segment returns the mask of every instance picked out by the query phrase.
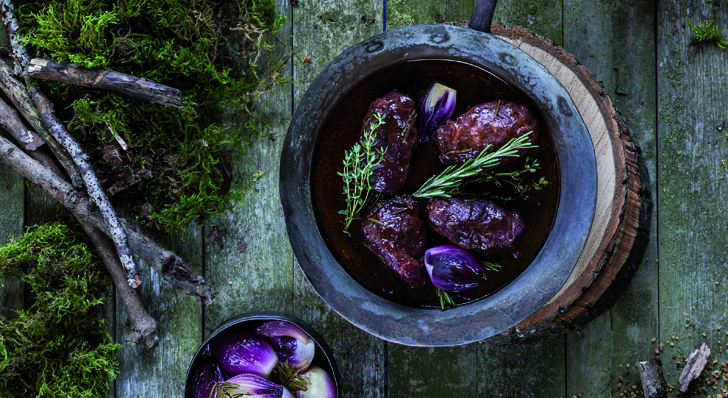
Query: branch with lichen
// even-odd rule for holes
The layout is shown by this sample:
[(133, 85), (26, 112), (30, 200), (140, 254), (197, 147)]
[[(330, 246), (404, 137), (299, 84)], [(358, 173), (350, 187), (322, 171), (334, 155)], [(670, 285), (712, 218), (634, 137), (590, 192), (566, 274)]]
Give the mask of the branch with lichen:
[(24, 85), (15, 77), (10, 69), (4, 62), (0, 62), (0, 87), (20, 113), (31, 126), (46, 142), (50, 146), (51, 150), (65, 170), (74, 186), (80, 187), (83, 180), (76, 168), (75, 164), (69, 155), (52, 136), (42, 122)]
[(29, 75), (34, 78), (61, 82), (104, 90), (113, 91), (148, 101), (178, 108), (183, 108), (180, 90), (160, 84), (148, 79), (141, 78), (111, 70), (97, 69), (88, 69), (72, 63), (41, 59), (32, 59), (27, 69)]
[(15, 13), (15, 8), (12, 0), (0, 0), (0, 14), (1, 14), (6, 27), (13, 52), (12, 54), (15, 61), (14, 71), (16, 76), (23, 76), (27, 84), (30, 79), (23, 72), (24, 66), (30, 64), (30, 57), (22, 41), (19, 31), (20, 28), (18, 20)]
[(52, 135), (68, 152), (75, 163), (83, 179), (90, 199), (99, 209), (109, 230), (111, 238), (116, 248), (119, 258), (127, 273), (127, 281), (132, 288), (136, 287), (142, 282), (134, 259), (128, 246), (127, 237), (111, 204), (96, 176), (88, 155), (68, 132), (65, 127), (55, 116), (51, 102), (34, 87), (29, 87), (36, 108), (45, 126)]
[(136, 290), (130, 287), (126, 281), (126, 273), (109, 239), (101, 231), (77, 219), (95, 247), (113, 281), (117, 293), (122, 301), (129, 319), (129, 333), (126, 339), (126, 343), (132, 345), (143, 343), (147, 348), (151, 349), (157, 346), (159, 342), (157, 334), (158, 324), (149, 314), (141, 301)]
[[(0, 137), (0, 162), (9, 166), (32, 183), (38, 186), (73, 214), (82, 223), (95, 227), (109, 236), (110, 232), (100, 213), (85, 194), (76, 190), (65, 180), (40, 164), (3, 137)], [(172, 286), (183, 290), (186, 294), (194, 296), (207, 306), (218, 293), (204, 282), (204, 278), (197, 276), (187, 267), (182, 259), (174, 253), (163, 248), (128, 223), (122, 221), (122, 225), (128, 237), (129, 247), (133, 253), (139, 256), (153, 268), (166, 281)]]

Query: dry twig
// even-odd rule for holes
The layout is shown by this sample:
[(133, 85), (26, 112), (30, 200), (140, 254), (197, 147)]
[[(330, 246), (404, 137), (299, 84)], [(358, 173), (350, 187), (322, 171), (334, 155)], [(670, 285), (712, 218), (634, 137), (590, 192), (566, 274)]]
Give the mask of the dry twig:
[[(74, 189), (70, 184), (30, 157), (4, 138), (0, 136), (0, 161), (12, 168), (22, 176), (38, 186), (67, 209), (83, 223), (94, 227), (109, 235), (108, 227), (97, 209), (90, 202), (86, 195)], [(217, 292), (204, 282), (204, 278), (197, 276), (188, 269), (181, 258), (175, 254), (161, 247), (125, 221), (122, 225), (127, 234), (130, 249), (151, 266), (171, 285), (182, 290), (187, 294), (195, 296), (204, 304), (209, 304)]]
[(28, 74), (34, 78), (64, 82), (71, 84), (118, 92), (130, 96), (148, 101), (178, 108), (182, 108), (182, 102), (180, 90), (157, 83), (153, 81), (110, 70), (92, 69), (87, 69), (72, 63), (41, 59), (32, 59), (28, 68)]

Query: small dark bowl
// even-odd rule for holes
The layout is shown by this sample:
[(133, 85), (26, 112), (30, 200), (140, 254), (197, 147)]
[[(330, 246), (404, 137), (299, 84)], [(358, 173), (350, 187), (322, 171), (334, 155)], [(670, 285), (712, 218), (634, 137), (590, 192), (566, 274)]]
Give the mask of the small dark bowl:
[(229, 329), (251, 332), (263, 323), (274, 320), (291, 322), (299, 327), (312, 338), (317, 347), (311, 366), (317, 366), (325, 370), (332, 377), (337, 393), (337, 398), (341, 396), (339, 384), (340, 375), (332, 352), (322, 337), (312, 328), (302, 320), (286, 313), (267, 311), (256, 311), (245, 313), (231, 318), (222, 323), (218, 328), (213, 331), (196, 352), (189, 365), (185, 383), (185, 398), (192, 398), (192, 383), (195, 373), (202, 364), (214, 361), (209, 351), (210, 342), (223, 331)]

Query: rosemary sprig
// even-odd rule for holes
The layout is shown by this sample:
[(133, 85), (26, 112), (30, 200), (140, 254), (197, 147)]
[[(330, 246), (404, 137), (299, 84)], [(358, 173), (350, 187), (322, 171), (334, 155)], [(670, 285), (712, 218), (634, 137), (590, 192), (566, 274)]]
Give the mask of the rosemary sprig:
[(722, 49), (728, 47), (728, 42), (721, 40), (721, 32), (715, 23), (715, 19), (709, 20), (697, 25), (690, 24), (689, 17), (687, 21), (690, 29), (696, 36), (692, 39), (692, 43), (710, 42), (714, 42)]
[(438, 296), (440, 300), (441, 308), (443, 311), (446, 310), (446, 306), (454, 308), (456, 305), (455, 303), (446, 291), (436, 288), (436, 291)]
[(449, 166), (441, 173), (428, 179), (412, 196), (422, 198), (441, 197), (450, 197), (450, 193), (456, 192), (463, 179), (478, 175), (483, 169), (497, 165), (500, 157), (518, 157), (518, 150), (537, 147), (528, 142), (531, 131), (515, 139), (511, 139), (506, 145), (494, 152), (488, 152), (492, 149), (492, 145), (488, 145), (477, 157), (470, 159), (461, 165), (453, 165)]
[(344, 232), (348, 234), (348, 228), (353, 220), (358, 219), (358, 214), (368, 201), (371, 189), (371, 176), (375, 167), (383, 160), (386, 148), (376, 149), (376, 129), (385, 124), (385, 115), (378, 113), (374, 113), (376, 120), (370, 124), (368, 132), (365, 128), (363, 139), (352, 147), (350, 151), (345, 151), (344, 164), (344, 171), (338, 173), (344, 181), (343, 193), (346, 198), (347, 208), (338, 212), (345, 216), (345, 223)]

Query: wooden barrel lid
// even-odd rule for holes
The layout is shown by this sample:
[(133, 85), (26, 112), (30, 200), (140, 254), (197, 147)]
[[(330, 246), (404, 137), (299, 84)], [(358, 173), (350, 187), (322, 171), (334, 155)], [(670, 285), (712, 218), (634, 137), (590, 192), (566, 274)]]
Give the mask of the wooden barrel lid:
[(546, 67), (563, 85), (571, 95), (591, 135), (594, 144), (598, 171), (598, 190), (595, 217), (584, 249), (573, 271), (565, 284), (555, 296), (536, 312), (516, 326), (487, 341), (493, 344), (508, 344), (546, 331), (558, 329), (571, 322), (591, 319), (607, 298), (608, 289), (616, 283), (625, 284), (641, 258), (646, 244), (651, 206), (648, 195), (642, 195), (643, 174), (638, 164), (639, 150), (631, 141), (629, 132), (603, 88), (592, 73), (562, 48), (524, 28), (518, 27), (505, 27), (494, 23), (492, 33), (520, 48)]

